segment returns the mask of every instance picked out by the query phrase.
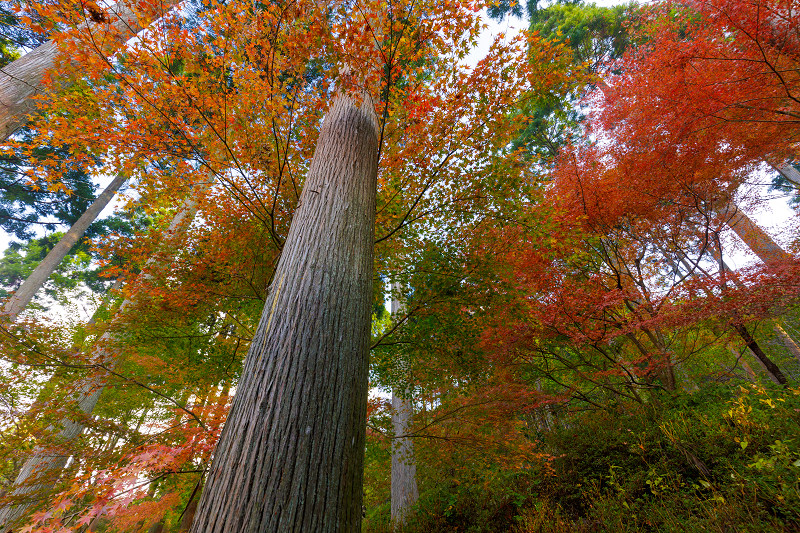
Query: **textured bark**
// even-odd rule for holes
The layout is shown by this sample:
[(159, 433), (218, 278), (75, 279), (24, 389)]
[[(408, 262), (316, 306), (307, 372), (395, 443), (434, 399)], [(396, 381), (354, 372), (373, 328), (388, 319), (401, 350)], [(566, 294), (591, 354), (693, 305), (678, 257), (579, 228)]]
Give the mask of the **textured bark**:
[(766, 264), (776, 261), (790, 259), (791, 255), (784, 250), (762, 229), (746, 216), (742, 210), (732, 203), (728, 203), (720, 212), (725, 217), (729, 226), (752, 251)]
[(201, 490), (199, 486), (195, 493), (191, 497), (183, 513), (183, 515), (180, 519), (180, 526), (178, 532), (180, 533), (184, 533), (189, 531), (192, 524), (198, 507)]
[[(47, 447), (41, 446), (35, 448), (31, 456), (23, 465), (15, 480), (4, 505), (0, 509), (0, 532), (4, 533), (14, 528), (31, 509), (39, 503), (41, 499), (51, 492), (70, 456), (70, 443), (82, 433), (85, 427), (81, 419), (64, 418), (59, 422), (60, 428), (53, 444)], [(76, 403), (76, 411), (86, 417), (91, 415), (103, 391), (107, 377), (104, 373), (88, 375), (79, 382), (74, 398)], [(194, 193), (174, 217), (165, 232), (165, 239), (186, 230), (197, 209), (197, 194), (205, 189), (205, 185), (196, 188)], [(113, 367), (115, 356), (107, 347), (113, 342), (113, 333), (106, 331), (95, 345), (90, 358), (91, 363)], [(161, 259), (157, 253), (145, 264), (143, 276), (147, 276), (147, 271)], [(118, 314), (131, 304), (131, 300), (125, 299), (120, 306)], [(57, 428), (48, 428), (53, 431)]]
[(191, 532), (306, 532), (360, 532), (361, 523), (368, 364), (372, 291), (374, 228), (377, 168), (377, 119), (369, 99), (360, 106), (348, 96), (338, 95), (324, 120), (306, 182), (288, 234), (256, 335), (251, 344), (230, 414), (227, 418)]
[[(13, 531), (14, 527), (20, 525), (19, 522), (45, 495), (51, 491), (71, 455), (67, 450), (69, 444), (84, 430), (82, 422), (64, 419), (60, 423), (62, 428), (59, 432), (55, 446), (35, 448), (33, 454), (23, 465), (7, 498), (9, 503), (0, 508), (0, 532)], [(102, 391), (102, 386), (93, 380), (84, 380), (78, 394), (77, 408), (80, 412), (88, 414), (92, 412)]]
[[(413, 405), (409, 390), (399, 393), (392, 391), (392, 420), (394, 435), (392, 442), (391, 475), (391, 519), (396, 528), (404, 523), (411, 508), (416, 502), (419, 496), (416, 477), (416, 464), (413, 446), (413, 440), (407, 436), (410, 432), (413, 425)], [(391, 312), (395, 317), (400, 313), (400, 303), (393, 299), (391, 303)]]
[(796, 188), (800, 188), (800, 172), (789, 162), (785, 162), (777, 165), (772, 166), (781, 174)]
[(91, 224), (108, 204), (127, 179), (124, 175), (118, 175), (112, 182), (97, 198), (74, 224), (27, 278), (4, 306), (3, 313), (8, 321), (13, 322), (29, 303), (33, 297), (49, 278), (72, 248), (80, 239)]
[[(46, 94), (47, 89), (43, 83), (45, 75), (54, 69), (59, 47), (51, 40), (36, 48), (0, 70), (0, 134), (4, 139), (26, 123), (30, 114), (35, 111), (36, 103), (32, 96)], [(146, 24), (158, 17), (161, 13), (153, 14), (141, 18), (122, 2), (103, 10), (108, 23), (94, 24), (90, 27), (94, 34), (99, 34), (95, 40), (99, 47), (99, 53), (110, 55), (120, 47), (129, 39), (140, 32)], [(55, 73), (55, 86), (62, 89), (72, 84), (72, 71)], [(176, 0), (165, 0), (162, 4), (164, 12), (175, 4)]]
[(391, 487), (391, 519), (397, 528), (405, 522), (411, 508), (416, 502), (419, 496), (416, 478), (416, 464), (412, 439), (406, 436), (411, 430), (413, 419), (412, 403), (410, 399), (393, 392), (392, 397), (392, 422), (395, 436), (392, 442)]

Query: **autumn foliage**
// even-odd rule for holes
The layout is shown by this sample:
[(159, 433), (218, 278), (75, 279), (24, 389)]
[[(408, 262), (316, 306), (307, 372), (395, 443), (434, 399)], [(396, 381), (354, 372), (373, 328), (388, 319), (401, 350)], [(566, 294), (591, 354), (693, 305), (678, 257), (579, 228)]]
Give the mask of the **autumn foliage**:
[[(662, 496), (705, 525), (718, 516), (750, 516), (777, 529), (797, 524), (797, 487), (789, 474), (799, 452), (790, 434), (800, 358), (796, 307), (800, 281), (793, 233), (761, 244), (767, 233), (743, 232), (739, 216), (761, 206), (760, 177), (797, 159), (800, 82), (799, 8), (789, 0), (688, 0), (629, 7), (625, 23), (590, 25), (580, 42), (535, 32), (496, 37), (483, 58), (467, 60), (481, 33), (482, 1), (255, 2), (210, 0), (179, 5), (142, 1), (129, 6), (148, 27), (132, 40), (109, 25), (107, 7), (91, 2), (20, 1), (14, 5), (21, 25), (57, 41), (60, 53), (26, 135), (8, 138), (1, 153), (27, 162), (16, 170), (30, 188), (71, 196), (64, 170), (78, 167), (99, 179), (122, 174), (129, 182), (115, 209), (123, 223), (84, 243), (109, 292), (89, 295), (94, 320), (62, 320), (35, 308), (3, 327), (0, 390), (5, 421), (0, 426), (0, 507), (33, 501), (18, 531), (188, 531), (298, 203), (324, 116), (336, 93), (371, 92), (379, 127), (371, 386), (408, 391), (415, 409), (413, 437), (422, 497), (407, 531), (459, 531), (485, 523), (510, 531), (576, 531), (595, 520), (599, 531), (629, 526), (614, 510), (637, 507), (636, 527), (658, 527), (670, 521), (646, 506)], [(374, 393), (367, 408), (365, 503), (368, 530), (389, 531), (387, 500), (392, 435), (390, 403)], [(69, 458), (34, 494), (14, 494), (14, 479), (25, 460), (38, 453)], [(89, 383), (103, 395), (88, 414), (77, 402)], [(65, 420), (78, 420), (86, 430), (68, 443), (58, 437)], [(731, 483), (725, 453), (749, 467)], [(384, 305), (389, 296), (403, 303), (401, 312), (389, 317)], [(756, 262), (750, 251), (765, 246), (780, 252)], [(572, 444), (580, 442), (595, 463), (583, 463)], [(624, 481), (607, 457), (636, 473)], [(730, 270), (731, 259), (744, 254), (751, 266)], [(43, 157), (32, 139), (60, 148)]]

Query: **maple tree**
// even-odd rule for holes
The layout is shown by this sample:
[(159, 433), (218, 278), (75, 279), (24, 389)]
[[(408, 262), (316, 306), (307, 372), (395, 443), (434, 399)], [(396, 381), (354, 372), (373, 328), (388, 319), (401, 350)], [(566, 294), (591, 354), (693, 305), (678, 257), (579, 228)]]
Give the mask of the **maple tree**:
[[(59, 117), (59, 113), (68, 115), (76, 102), (87, 102), (88, 91), (69, 91), (53, 101), (53, 108), (60, 111), (48, 117), (56, 137), (72, 139), (73, 143), (95, 153), (109, 153), (112, 146), (114, 155), (105, 163), (119, 172), (126, 171), (140, 179), (140, 190), (144, 198), (138, 205), (158, 205), (158, 197), (175, 187), (158, 187), (158, 179), (172, 180), (176, 176), (185, 176), (192, 168), (184, 162), (187, 156), (195, 157), (197, 162), (216, 176), (227, 190), (212, 192), (211, 196), (229, 194), (238, 200), (237, 204), (250, 220), (256, 219), (275, 251), (282, 246), (289, 219), (282, 212), (295, 209), (297, 185), (296, 178), (305, 166), (302, 156), (308, 156), (315, 136), (283, 135), (280, 129), (285, 119), (285, 104), (311, 114), (294, 123), (284, 124), (290, 131), (313, 132), (314, 116), (320, 117), (320, 98), (328, 94), (326, 86), (315, 87), (313, 74), (309, 84), (305, 85), (305, 75), (292, 78), (287, 76), (280, 80), (266, 76), (253, 79), (251, 85), (237, 85), (235, 77), (220, 88), (217, 76), (224, 76), (225, 68), (196, 70), (185, 57), (208, 62), (219, 56), (215, 41), (199, 42), (178, 25), (165, 27), (171, 47), (179, 43), (188, 50), (180, 52), (181, 59), (164, 62), (159, 46), (148, 47), (147, 36), (138, 44), (140, 55), (131, 54), (113, 75), (93, 80), (90, 111), (98, 106), (108, 106), (107, 111), (98, 112), (91, 123), (74, 116)], [(480, 136), (480, 132), (508, 120), (504, 115), (508, 105), (519, 92), (518, 84), (545, 86), (554, 80), (543, 76), (538, 81), (533, 71), (514, 74), (510, 68), (496, 72), (486, 63), (468, 79), (466, 72), (460, 74), (456, 65), (445, 62), (438, 64), (449, 77), (438, 81), (439, 86), (427, 90), (422, 83), (435, 65), (416, 46), (423, 42), (437, 43), (440, 20), (432, 16), (424, 21), (431, 27), (429, 36), (403, 40), (405, 30), (413, 27), (406, 21), (398, 28), (394, 46), (406, 46), (411, 54), (398, 63), (395, 81), (403, 90), (399, 94), (412, 95), (414, 106), (405, 105), (400, 123), (384, 129), (386, 137), (402, 135), (399, 154), (387, 141), (385, 155), (394, 165), (386, 165), (391, 170), (410, 154), (430, 153), (434, 159), (441, 153), (442, 160), (431, 174), (399, 176), (397, 181), (387, 172), (385, 179), (391, 190), (384, 197), (390, 200), (402, 191), (407, 210), (399, 206), (384, 210), (387, 216), (379, 227), (386, 227), (386, 233), (378, 239), (385, 242), (414, 222), (429, 220), (455, 205), (462, 206), (455, 214), (464, 220), (477, 211), (475, 205), (485, 205), (486, 197), (471, 193), (479, 188), (477, 179), (460, 187), (454, 180), (456, 168), (449, 165), (452, 160), (461, 165), (472, 157), (475, 178), (492, 175), (491, 165), (497, 165), (495, 151), (504, 144), (503, 140)], [(214, 250), (214, 258), (205, 257), (191, 265), (190, 275), (195, 276), (195, 283), (184, 284), (184, 289), (197, 290), (198, 280), (218, 287), (220, 271), (242, 271), (219, 255), (232, 245), (224, 245), (215, 237), (207, 243), (208, 250)], [(275, 157), (267, 158), (261, 146), (247, 145), (248, 135), (266, 128), (277, 142), (290, 141), (300, 146), (300, 154), (291, 154), (281, 145), (275, 146)], [(237, 91), (236, 105), (249, 105), (261, 109), (262, 117), (253, 121), (252, 108), (243, 110), (238, 116), (249, 118), (246, 122), (231, 115), (215, 114), (212, 106), (229, 101), (232, 89)], [(207, 13), (214, 29), (221, 32), (237, 23), (232, 16), (240, 6), (227, 6), (219, 11)], [(152, 161), (160, 144), (164, 149), (161, 158), (171, 158), (169, 174), (155, 166), (147, 167), (147, 174), (134, 164), (138, 153)], [(307, 72), (312, 59), (295, 53), (289, 62), (278, 67), (287, 74), (293, 69), (301, 73)], [(274, 183), (268, 173), (252, 175), (244, 170), (259, 161), (277, 168), (277, 188), (270, 190)], [(317, 51), (308, 40), (308, 32), (293, 33), (297, 27), (287, 26), (289, 43), (281, 46), (309, 45), (308, 51)], [(292, 11), (296, 6), (289, 6), (290, 11), (271, 13), (272, 19), (262, 12), (264, 28), (274, 27), (274, 17), (307, 16), (302, 10)], [(275, 95), (276, 108), (263, 110), (261, 97), (267, 84), (278, 81), (279, 87), (269, 87), (269, 94)], [(224, 221), (213, 222), (213, 217), (223, 214), (209, 209), (204, 215), (213, 224), (242, 223), (235, 213), (225, 213)], [(218, 132), (229, 130), (231, 125), (244, 129), (245, 125), (254, 130), (236, 135), (242, 142), (220, 136)], [(460, 77), (466, 82), (442, 98), (436, 91), (442, 91), (448, 81)], [(494, 121), (476, 125), (459, 122), (467, 112)], [(184, 309), (187, 304), (187, 292), (175, 291), (166, 297)], [(474, 26), (471, 7), (456, 19), (464, 27)], [(176, 91), (196, 105), (176, 107), (171, 91)], [(190, 47), (210, 47), (210, 54), (189, 53)], [(133, 75), (130, 70), (135, 63), (139, 69), (150, 69), (147, 75)], [(247, 46), (253, 35), (239, 32), (240, 42)], [(211, 90), (208, 97), (193, 92), (192, 86)], [(395, 94), (387, 91), (384, 107), (395, 111), (389, 97)], [(149, 131), (154, 135), (143, 145), (141, 131)], [(499, 92), (489, 95), (485, 89), (491, 82)], [(496, 58), (514, 48), (499, 48), (494, 53)], [(207, 273), (218, 279), (202, 280), (203, 264)], [(270, 192), (260, 197), (252, 194), (260, 188)], [(557, 59), (559, 53), (545, 50), (543, 54)], [(307, 20), (313, 25), (318, 14), (312, 12)], [(468, 38), (461, 37), (457, 26), (455, 32), (460, 42), (466, 43)], [(546, 73), (551, 66), (543, 65), (536, 74)], [(110, 241), (111, 246), (126, 246), (126, 242)], [(260, 96), (248, 102), (245, 86), (249, 94)], [(228, 121), (221, 128), (214, 122), (221, 119)], [(120, 87), (131, 91), (120, 97)], [(248, 55), (256, 51), (251, 48), (242, 48)], [(420, 74), (411, 75), (412, 67), (419, 69)], [(175, 133), (184, 141), (175, 144)], [(230, 172), (224, 168), (231, 162), (234, 166)], [(242, 75), (250, 80), (251, 74), (243, 70)], [(457, 107), (471, 101), (469, 108)], [(44, 520), (59, 519), (49, 514)], [(246, 243), (238, 249), (252, 249)], [(426, 58), (415, 66), (416, 58)], [(384, 122), (391, 116), (384, 111)], [(250, 231), (243, 237), (250, 238), (254, 233)], [(353, 66), (355, 59), (349, 58), (348, 64)], [(192, 301), (197, 302), (200, 297), (196, 294)], [(474, 96), (467, 88), (478, 91)], [(123, 125), (115, 122), (124, 117)], [(127, 149), (127, 158), (120, 157)], [(369, 41), (369, 36), (357, 37)], [(166, 128), (160, 124), (166, 118)], [(134, 123), (144, 127), (137, 130)], [(251, 26), (251, 33), (259, 29)], [(152, 126), (153, 118), (159, 126)], [(203, 102), (191, 101), (204, 98)]]
[[(497, 42), (474, 68), (463, 64), (480, 27), (478, 2), (249, 3), (231, 1), (191, 4), (159, 21), (115, 54), (93, 44), (91, 28), (77, 22), (88, 7), (25, 4), (24, 11), (48, 21), (64, 51), (57, 63), (74, 75), (68, 88), (56, 79), (32, 126), (53, 146), (69, 146), (69, 163), (129, 177), (132, 186), (122, 210), (148, 223), (133, 234), (107, 233), (92, 243), (107, 277), (126, 280), (117, 298), (128, 303), (110, 319), (111, 303), (94, 324), (66, 329), (30, 313), (4, 332), (4, 396), (26, 405), (37, 393), (41, 399), (8, 435), (2, 456), (19, 465), (25, 441), (72, 458), (39, 494), (29, 531), (90, 528), (127, 531), (208, 529), (259, 529), (277, 519), (286, 527), (359, 529), (365, 461), (365, 503), (372, 518), (386, 497), (392, 430), (388, 402), (366, 399), (368, 349), (372, 347), (371, 383), (410, 393), (416, 417), (402, 432), (413, 441), (421, 503), (406, 514), (405, 527), (412, 528), (433, 493), (496, 485), (535, 470), (544, 484), (560, 458), (535, 444), (579, 420), (583, 409), (626, 414), (668, 412), (672, 402), (708, 382), (742, 377), (742, 355), (728, 353), (747, 334), (750, 348), (774, 359), (762, 325), (793, 312), (797, 274), (786, 252), (765, 241), (769, 266), (734, 272), (722, 268), (724, 227), (749, 224), (730, 204), (749, 172), (765, 158), (791, 159), (792, 141), (768, 138), (785, 125), (753, 126), (751, 139), (739, 122), (764, 119), (734, 103), (711, 117), (707, 103), (694, 101), (666, 113), (668, 94), (697, 99), (699, 89), (663, 88), (644, 66), (669, 57), (661, 51), (704, 46), (745, 56), (753, 51), (745, 37), (732, 44), (716, 38), (726, 23), (704, 14), (697, 6), (630, 8), (644, 23), (633, 32), (603, 10), (557, 5), (534, 21), (540, 32)], [(388, 290), (403, 298), (401, 317), (369, 339), (369, 314), (377, 315)], [(27, 174), (46, 187), (61, 184), (62, 160), (32, 158)], [(197, 184), (208, 184), (196, 201), (197, 219), (176, 237), (167, 229)], [(596, 86), (604, 93), (586, 131), (570, 102)], [(89, 379), (104, 391), (91, 411), (76, 409), (75, 397)], [(57, 438), (64, 420), (79, 421), (83, 432), (67, 442)], [(441, 525), (466, 511), (451, 501), (437, 510)], [(683, 459), (699, 472), (706, 458), (684, 446)], [(711, 85), (742, 73), (719, 64)], [(8, 154), (32, 154), (21, 139), (10, 139)], [(564, 19), (576, 32), (566, 41), (552, 28)], [(295, 472), (277, 479), (265, 460)], [(282, 502), (282, 516), (258, 493)], [(780, 45), (776, 61), (788, 61), (788, 45)], [(143, 3), (134, 9), (154, 14), (160, 7)], [(317, 359), (337, 359), (336, 372)], [(269, 418), (275, 435), (259, 432)], [(268, 391), (281, 401), (259, 403)], [(634, 43), (617, 63), (622, 43)], [(349, 423), (334, 424), (336, 408)], [(364, 192), (347, 201), (346, 188)], [(583, 144), (590, 133), (604, 141)], [(236, 476), (255, 480), (246, 489)]]

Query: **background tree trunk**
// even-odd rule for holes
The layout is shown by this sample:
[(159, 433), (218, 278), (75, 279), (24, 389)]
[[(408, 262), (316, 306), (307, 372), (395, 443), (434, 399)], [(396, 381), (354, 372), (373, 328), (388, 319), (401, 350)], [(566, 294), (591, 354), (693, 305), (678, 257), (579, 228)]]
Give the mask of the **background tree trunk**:
[(732, 202), (729, 202), (718, 212), (725, 217), (729, 226), (750, 249), (766, 264), (776, 261), (791, 259), (791, 255), (784, 250), (762, 229), (757, 225), (740, 209)]
[[(0, 532), (4, 533), (19, 524), (21, 520), (42, 498), (51, 492), (70, 456), (69, 444), (83, 432), (85, 426), (82, 421), (65, 418), (60, 421), (61, 428), (57, 435), (53, 446), (35, 448), (31, 457), (26, 460), (19, 472), (9, 493), (11, 497), (0, 509)], [(104, 389), (106, 378), (105, 373), (93, 373), (80, 380), (75, 397), (77, 411), (87, 417), (91, 415)], [(197, 209), (198, 195), (208, 184), (195, 187), (192, 195), (174, 217), (165, 232), (165, 239), (170, 239), (187, 229)], [(113, 333), (106, 331), (96, 343), (90, 358), (91, 363), (114, 366), (114, 354), (107, 348), (113, 339)], [(147, 272), (160, 258), (160, 254), (155, 254), (145, 265), (142, 276), (148, 276)], [(120, 306), (118, 314), (131, 304), (131, 300), (125, 299)]]
[(361, 532), (363, 467), (372, 291), (378, 136), (377, 118), (369, 98), (360, 106), (350, 97), (338, 94), (325, 118), (306, 182), (275, 275), (256, 335), (252, 341), (231, 410), (224, 427), (193, 527), (193, 533), (329, 532), (350, 533)]
[[(761, 348), (757, 341), (754, 339), (744, 324), (740, 322), (734, 322), (732, 326), (742, 339), (753, 356), (759, 363), (772, 381), (785, 386), (787, 383), (787, 379), (780, 369)], [(721, 249), (718, 236), (715, 244), (709, 246), (709, 251), (717, 262), (722, 273), (731, 272), (730, 268), (725, 262), (722, 256)], [(784, 251), (765, 234), (764, 235), (772, 245), (779, 250), (785, 257), (791, 257)], [(771, 260), (777, 259), (774, 256), (769, 256)], [(747, 219), (750, 225), (752, 222)], [(760, 231), (763, 232), (760, 228), (756, 228)], [(761, 258), (765, 263), (765, 259)]]
[(792, 337), (786, 332), (780, 324), (776, 322), (773, 329), (778, 337), (782, 342), (787, 349), (795, 358), (800, 363), (800, 347), (796, 343)]
[(120, 174), (114, 179), (64, 235), (60, 240), (14, 293), (4, 307), (3, 313), (8, 321), (13, 322), (26, 307), (34, 296), (49, 278), (69, 252), (112, 199), (118, 190), (128, 178)]
[(800, 189), (800, 173), (789, 161), (777, 164), (769, 163), (782, 175), (796, 188)]
[[(419, 496), (416, 477), (416, 464), (412, 438), (405, 436), (410, 433), (413, 425), (413, 404), (410, 389), (399, 392), (393, 390), (392, 397), (392, 422), (394, 433), (392, 444), (391, 473), (391, 519), (396, 528), (403, 524), (411, 507), (415, 504)], [(401, 310), (399, 301), (393, 298), (391, 304), (391, 312), (396, 320)], [(396, 283), (393, 290), (399, 291), (399, 287)]]
[[(46, 88), (43, 84), (44, 75), (55, 67), (55, 61), (58, 55), (58, 48), (55, 42), (51, 40), (29, 52), (0, 70), (0, 135), (4, 140), (28, 121), (28, 115), (35, 111), (37, 103), (31, 98), (35, 95), (43, 94)], [(108, 55), (114, 52), (129, 39), (140, 32), (145, 25), (167, 11), (177, 1), (173, 0), (162, 1), (163, 11), (155, 14), (151, 17), (141, 17), (142, 13), (135, 13), (123, 3), (119, 3), (103, 10), (107, 23), (103, 24), (94, 24), (90, 27), (95, 33), (110, 30), (111, 38), (98, 38), (99, 52)], [(55, 85), (62, 89), (71, 85), (71, 72), (61, 72), (55, 76)]]

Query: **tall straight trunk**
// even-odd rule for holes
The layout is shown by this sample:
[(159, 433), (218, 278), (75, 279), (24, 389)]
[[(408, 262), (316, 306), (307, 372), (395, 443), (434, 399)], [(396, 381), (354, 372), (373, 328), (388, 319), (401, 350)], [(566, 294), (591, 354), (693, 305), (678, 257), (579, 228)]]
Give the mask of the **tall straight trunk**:
[[(409, 387), (402, 391), (392, 390), (392, 422), (394, 433), (392, 444), (391, 469), (391, 519), (396, 528), (404, 523), (411, 508), (416, 502), (419, 496), (416, 477), (416, 462), (414, 454), (413, 440), (408, 435), (413, 427), (413, 404)], [(391, 303), (392, 316), (397, 317), (402, 309), (398, 300), (393, 299)], [(395, 291), (400, 289), (395, 283)]]
[[(43, 44), (9, 64), (0, 70), (0, 137), (5, 139), (27, 122), (29, 114), (35, 111), (36, 103), (32, 96), (45, 94), (46, 89), (43, 83), (45, 75), (55, 67), (55, 62), (58, 55), (58, 46), (51, 40)], [(89, 28), (96, 33), (111, 30), (113, 38), (96, 38), (101, 54), (110, 55), (123, 45), (129, 39), (137, 34), (150, 22), (164, 13), (154, 13), (143, 17), (141, 13), (135, 13), (122, 2), (105, 9), (99, 8), (98, 4), (93, 4), (99, 15), (108, 22), (94, 23)], [(72, 84), (73, 72), (66, 71), (55, 74), (56, 87), (63, 89)], [(165, 12), (178, 1), (166, 0), (161, 3)]]
[[(64, 418), (59, 423), (60, 428), (56, 436), (54, 446), (40, 446), (35, 448), (32, 454), (23, 465), (5, 499), (5, 503), (0, 509), (0, 532), (4, 533), (12, 528), (53, 489), (71, 454), (69, 450), (70, 443), (82, 433), (85, 427), (81, 419)], [(74, 397), (77, 412), (86, 417), (91, 415), (104, 389), (108, 377), (103, 374), (90, 374), (79, 382)], [(197, 194), (205, 189), (205, 185), (196, 187), (192, 195), (174, 217), (165, 232), (165, 239), (170, 238), (187, 229), (197, 209)], [(108, 347), (113, 341), (113, 334), (107, 330), (95, 344), (89, 360), (94, 363), (113, 367), (115, 357)], [(156, 254), (146, 262), (142, 276), (148, 276), (147, 270), (162, 259)], [(121, 304), (117, 314), (122, 313), (133, 301), (127, 298)]]
[(362, 494), (372, 287), (378, 141), (377, 119), (369, 96), (359, 105), (353, 98), (339, 93), (325, 117), (303, 191), (284, 246), (258, 328), (248, 352), (242, 376), (213, 461), (192, 529), (192, 533), (361, 532)]
[(718, 211), (726, 218), (728, 225), (750, 249), (754, 253), (766, 264), (776, 261), (791, 259), (791, 255), (784, 250), (762, 229), (756, 224), (740, 209), (732, 202), (730, 202)]
[(73, 225), (14, 293), (3, 309), (3, 313), (8, 321), (13, 322), (25, 308), (34, 296), (49, 278), (72, 248), (80, 239), (91, 224), (108, 204), (125, 181), (128, 178), (120, 173), (97, 198)]

